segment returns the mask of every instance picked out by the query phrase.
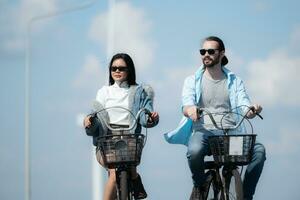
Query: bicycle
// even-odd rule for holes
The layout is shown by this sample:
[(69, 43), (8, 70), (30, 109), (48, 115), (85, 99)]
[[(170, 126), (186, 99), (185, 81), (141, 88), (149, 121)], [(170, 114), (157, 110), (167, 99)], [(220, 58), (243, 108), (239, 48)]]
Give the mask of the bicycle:
[[(222, 121), (224, 116), (231, 113), (237, 114), (239, 113), (229, 112), (224, 114), (221, 120), (221, 127), (217, 125), (211, 113), (206, 109), (197, 107), (200, 116), (203, 112), (207, 114), (212, 122), (215, 128), (223, 131), (223, 135), (215, 135), (208, 138), (209, 147), (213, 156), (213, 161), (205, 161), (204, 164), (206, 172), (205, 175), (206, 178), (204, 190), (204, 200), (243, 200), (243, 186), (241, 177), (243, 169), (239, 173), (239, 167), (249, 164), (251, 160), (252, 152), (257, 135), (253, 133), (253, 127), (250, 121), (245, 117), (250, 110), (254, 111), (252, 107), (248, 107), (249, 109), (241, 119), (234, 127), (228, 128), (223, 128)], [(245, 119), (246, 119), (251, 128), (251, 134), (239, 134), (229, 135), (228, 131), (236, 129), (240, 126)], [(256, 115), (263, 119), (260, 114), (256, 113)]]
[(139, 110), (136, 116), (129, 110), (125, 108), (116, 106), (114, 107), (104, 108), (100, 108), (95, 112), (91, 115), (95, 115), (113, 108), (117, 108), (126, 110), (133, 116), (134, 122), (131, 126), (113, 125), (107, 123), (106, 119), (103, 119), (103, 116), (97, 115), (108, 129), (109, 133), (98, 138), (98, 143), (97, 148), (99, 148), (103, 161), (105, 167), (116, 170), (116, 180), (117, 200), (133, 200), (133, 187), (131, 184), (131, 171), (132, 167), (137, 167), (140, 163), (143, 147), (145, 146), (147, 135), (147, 127), (146, 130), (146, 135), (133, 133), (129, 132), (134, 129), (137, 125), (138, 120), (140, 116), (144, 111), (145, 117), (149, 117), (145, 120), (147, 121), (151, 114), (150, 111), (144, 108)]

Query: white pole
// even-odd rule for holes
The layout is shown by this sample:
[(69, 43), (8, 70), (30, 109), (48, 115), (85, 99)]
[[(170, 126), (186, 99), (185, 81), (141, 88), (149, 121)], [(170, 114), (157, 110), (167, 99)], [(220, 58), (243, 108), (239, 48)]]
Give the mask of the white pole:
[(102, 170), (101, 169), (98, 162), (96, 161), (95, 156), (94, 149), (90, 152), (92, 152), (92, 183), (93, 187), (92, 188), (92, 196), (93, 200), (101, 200), (102, 195), (103, 197), (104, 179), (104, 173), (106, 173)]
[[(107, 176), (107, 172), (101, 167), (99, 167), (99, 163), (97, 162), (95, 158), (95, 154), (93, 152), (92, 163), (92, 171), (93, 191), (93, 200), (98, 200), (102, 199), (104, 193), (104, 189), (105, 181)], [(111, 59), (114, 48), (114, 19), (115, 13), (114, 15), (115, 0), (109, 0), (108, 3), (108, 13), (109, 13), (107, 25), (107, 53), (106, 60), (108, 61)]]
[(79, 10), (81, 10), (91, 6), (97, 1), (95, 0), (91, 0), (91, 1), (78, 6), (68, 8), (63, 10), (45, 14), (44, 15), (36, 16), (30, 19), (27, 25), (26, 35), (25, 62), (25, 117), (25, 122), (24, 120), (25, 125), (24, 154), (25, 152), (24, 159), (24, 176), (25, 174), (24, 180), (25, 200), (31, 200), (31, 194), (32, 190), (31, 185), (31, 173), (30, 150), (30, 78), (31, 52), (30, 41), (31, 27), (33, 23), (33, 22), (44, 19), (74, 11)]
[(111, 59), (114, 49), (114, 41), (115, 23), (115, 0), (109, 0), (109, 17), (108, 24), (107, 29), (108, 27), (107, 36), (108, 40), (107, 45), (107, 60), (109, 61)]
[(30, 78), (30, 37), (31, 21), (30, 21), (27, 27), (26, 43), (26, 47), (25, 72), (25, 142), (24, 146), (25, 150), (25, 155), (24, 172), (25, 176), (24, 181), (25, 181), (24, 185), (25, 193), (25, 200), (30, 200), (31, 198), (31, 186), (30, 155), (30, 125), (29, 127), (30, 121), (29, 122), (30, 117), (29, 113), (30, 109), (30, 82), (29, 84)]

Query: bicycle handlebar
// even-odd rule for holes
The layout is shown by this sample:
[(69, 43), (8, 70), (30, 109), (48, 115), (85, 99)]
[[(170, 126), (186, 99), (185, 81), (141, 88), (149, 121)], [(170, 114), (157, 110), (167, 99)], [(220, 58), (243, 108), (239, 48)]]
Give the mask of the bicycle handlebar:
[[(224, 130), (223, 125), (222, 127), (222, 123), (221, 122), (221, 127), (218, 126), (215, 120), (212, 115), (212, 113), (207, 110), (208, 109), (202, 108), (197, 106), (196, 109), (197, 107), (197, 114), (200, 116), (204, 111), (207, 114), (215, 127), (216, 128), (220, 130)], [(247, 112), (243, 115), (242, 116), (241, 114), (242, 118), (234, 127), (228, 128), (226, 129), (235, 129), (239, 127), (242, 123), (245, 120), (243, 119), (247, 119), (247, 115), (249, 112), (250, 111), (254, 112), (257, 116), (263, 120), (263, 118), (260, 114), (255, 112), (254, 107), (250, 106), (252, 107), (246, 106), (249, 108)], [(233, 112), (227, 112), (229, 113), (225, 113), (224, 116), (227, 114), (231, 113), (235, 113)], [(250, 124), (250, 125), (252, 124), (248, 121)]]
[(132, 125), (127, 128), (115, 128), (111, 127), (103, 117), (100, 116), (100, 118), (102, 118), (102, 120), (107, 128), (112, 131), (129, 131), (136, 127), (138, 120), (138, 119), (143, 112), (150, 117), (151, 113), (148, 109), (144, 108), (140, 109), (136, 115), (135, 115), (128, 109), (120, 106), (116, 106), (105, 108), (103, 108), (101, 104), (98, 102), (94, 102), (94, 109), (95, 107), (96, 111), (88, 115), (94, 117), (99, 113), (100, 113), (109, 109), (115, 108), (119, 108), (125, 110), (130, 114), (133, 116), (134, 122)]

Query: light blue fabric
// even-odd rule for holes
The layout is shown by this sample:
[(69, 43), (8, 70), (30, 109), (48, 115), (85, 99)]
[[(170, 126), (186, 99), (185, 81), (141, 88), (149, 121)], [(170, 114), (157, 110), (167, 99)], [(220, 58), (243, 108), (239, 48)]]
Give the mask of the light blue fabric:
[[(241, 106), (238, 110), (236, 110), (239, 114), (243, 114), (247, 112), (248, 108), (245, 106), (250, 106), (250, 100), (248, 94), (247, 94), (242, 80), (227, 68), (223, 67), (222, 69), (227, 77), (227, 83), (231, 108), (235, 108)], [(187, 77), (184, 83), (182, 94), (182, 106), (192, 105), (196, 105), (200, 102), (201, 92), (201, 82), (203, 75), (204, 69), (202, 65), (194, 75)], [(182, 144), (187, 146), (190, 137), (192, 132), (192, 120), (184, 116), (175, 130), (168, 132), (164, 134), (166, 141), (172, 144)], [(240, 128), (236, 131), (241, 132), (245, 132), (245, 126), (240, 126)], [(236, 123), (240, 120), (241, 116), (236, 115)]]
[[(147, 85), (141, 84), (143, 85), (134, 85), (130, 86), (129, 97), (129, 108), (134, 116), (130, 115), (131, 121), (133, 120), (132, 118), (137, 114), (140, 109), (144, 108), (150, 111), (151, 112), (153, 112), (153, 97), (154, 95), (151, 87)], [(85, 128), (85, 130), (88, 136), (93, 136), (93, 143), (96, 147), (97, 145), (97, 140), (99, 136), (101, 136), (107, 132), (106, 129), (107, 129), (105, 125), (103, 125), (103, 124), (99, 118), (96, 118), (92, 124), (93, 125), (89, 128)], [(158, 120), (150, 124), (148, 122), (144, 112), (143, 112), (138, 119), (138, 123), (134, 131), (134, 133), (140, 134), (142, 130), (142, 126), (145, 127), (149, 128), (153, 127), (157, 125), (159, 121)]]

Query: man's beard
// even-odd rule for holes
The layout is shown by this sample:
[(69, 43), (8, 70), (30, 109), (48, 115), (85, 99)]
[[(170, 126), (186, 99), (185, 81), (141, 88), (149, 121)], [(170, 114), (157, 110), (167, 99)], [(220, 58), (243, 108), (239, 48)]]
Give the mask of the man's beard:
[(209, 58), (211, 57), (207, 58), (211, 60), (211, 63), (209, 64), (205, 64), (204, 59), (205, 61), (205, 57), (203, 60), (203, 64), (205, 68), (211, 68), (217, 64), (219, 63), (220, 59), (220, 55), (217, 55), (219, 56), (214, 59)]

